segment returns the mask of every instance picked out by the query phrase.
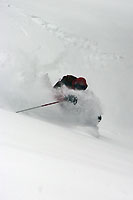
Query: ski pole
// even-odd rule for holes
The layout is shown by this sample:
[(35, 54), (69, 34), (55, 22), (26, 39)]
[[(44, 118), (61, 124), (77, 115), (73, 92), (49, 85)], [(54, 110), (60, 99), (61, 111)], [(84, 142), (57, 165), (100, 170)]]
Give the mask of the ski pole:
[(59, 103), (65, 100), (63, 97), (62, 99), (61, 99), (57, 101), (45, 104), (44, 104), (37, 106), (25, 109), (17, 111), (16, 113), (24, 112), (27, 111), (39, 108), (51, 105)]

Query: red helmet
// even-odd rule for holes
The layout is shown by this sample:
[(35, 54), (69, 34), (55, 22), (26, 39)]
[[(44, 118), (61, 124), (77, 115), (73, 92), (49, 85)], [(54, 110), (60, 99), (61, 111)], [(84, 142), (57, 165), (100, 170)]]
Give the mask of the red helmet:
[(85, 90), (88, 86), (85, 79), (86, 78), (80, 77), (76, 79), (72, 82), (72, 85), (73, 89), (81, 90)]

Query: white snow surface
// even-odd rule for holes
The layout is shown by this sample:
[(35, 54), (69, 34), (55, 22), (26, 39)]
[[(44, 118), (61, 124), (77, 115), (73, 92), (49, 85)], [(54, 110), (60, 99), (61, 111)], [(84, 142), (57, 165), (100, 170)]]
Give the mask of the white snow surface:
[[(133, 48), (132, 42), (133, 32), (133, 26), (132, 22), (133, 14), (133, 2), (130, 0), (107, 0), (66, 0), (68, 1), (60, 0), (37, 0), (0, 0), (0, 7), (0, 120), (0, 199), (5, 200), (31, 199), (33, 200), (74, 199), (78, 200), (85, 199), (97, 200), (101, 199), (112, 200), (133, 200), (133, 126), (133, 92), (132, 88), (133, 80), (132, 56)], [(70, 93), (78, 96), (78, 103), (74, 105), (67, 102), (26, 112), (22, 114), (16, 113), (16, 111), (26, 108), (39, 105), (50, 102), (55, 101), (56, 92), (52, 87), (62, 76), (67, 74), (85, 77), (89, 86), (87, 90), (82, 92), (72, 91)], [(97, 122), (97, 116), (102, 114), (103, 118), (99, 125)], [(63, 92), (69, 95), (69, 91), (64, 87)]]

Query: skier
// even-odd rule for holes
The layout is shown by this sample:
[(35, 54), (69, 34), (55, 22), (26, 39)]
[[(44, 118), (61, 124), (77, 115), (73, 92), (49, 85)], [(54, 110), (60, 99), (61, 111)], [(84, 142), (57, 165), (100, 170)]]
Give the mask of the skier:
[[(78, 78), (72, 75), (65, 75), (67, 76), (63, 76), (63, 78), (54, 85), (53, 88), (57, 89), (59, 88), (63, 88), (61, 87), (65, 86), (69, 89), (76, 90), (86, 90), (88, 86), (85, 78), (81, 77)], [(76, 96), (72, 95), (67, 95), (69, 96), (65, 96), (64, 99), (66, 101), (73, 103), (75, 105), (77, 104), (78, 98)], [(98, 122), (100, 122), (102, 118), (101, 114), (99, 117), (98, 115)], [(58, 95), (60, 96), (57, 96), (57, 100), (59, 98), (62, 98), (62, 95)]]
[[(72, 75), (65, 75), (67, 76), (63, 76), (63, 78), (54, 85), (54, 88), (60, 88), (65, 85), (68, 89), (79, 90), (85, 90), (88, 86), (86, 82), (85, 78), (81, 77), (78, 78)], [(76, 104), (78, 100), (76, 96), (72, 95), (67, 95), (69, 96), (65, 96), (64, 99), (65, 100), (74, 104), (74, 105)]]

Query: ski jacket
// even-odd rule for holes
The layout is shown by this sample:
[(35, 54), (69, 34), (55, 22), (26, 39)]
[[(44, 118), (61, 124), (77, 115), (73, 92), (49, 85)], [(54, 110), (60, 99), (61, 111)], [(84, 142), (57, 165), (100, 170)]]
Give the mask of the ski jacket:
[(59, 88), (63, 86), (64, 85), (70, 89), (85, 90), (88, 86), (85, 79), (82, 77), (80, 77), (78, 78), (72, 75), (66, 75), (68, 76), (63, 76), (63, 78), (54, 85), (54, 88)]

